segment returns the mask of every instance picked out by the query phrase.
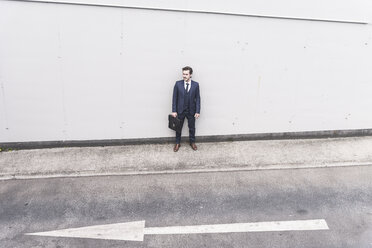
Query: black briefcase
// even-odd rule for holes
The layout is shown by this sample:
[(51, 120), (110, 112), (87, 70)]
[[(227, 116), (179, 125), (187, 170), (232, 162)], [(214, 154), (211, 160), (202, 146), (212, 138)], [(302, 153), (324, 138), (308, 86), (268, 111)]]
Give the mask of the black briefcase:
[(175, 131), (180, 132), (182, 128), (181, 123), (181, 122), (177, 117), (173, 117), (170, 113), (170, 115), (168, 115), (169, 124), (168, 125), (169, 128)]

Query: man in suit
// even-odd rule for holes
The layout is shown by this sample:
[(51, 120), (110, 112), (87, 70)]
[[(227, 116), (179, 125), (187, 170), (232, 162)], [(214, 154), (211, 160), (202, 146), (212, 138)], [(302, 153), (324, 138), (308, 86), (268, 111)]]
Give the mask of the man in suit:
[(176, 133), (176, 143), (174, 147), (174, 152), (178, 151), (180, 147), (181, 136), (182, 128), (185, 117), (186, 117), (188, 121), (189, 133), (189, 139), (191, 148), (196, 151), (197, 147), (195, 143), (195, 119), (198, 119), (200, 115), (200, 95), (199, 84), (191, 79), (193, 71), (191, 67), (187, 66), (182, 68), (182, 72), (183, 80), (177, 81), (175, 84), (173, 92), (172, 109), (172, 115), (179, 118), (181, 122), (181, 131)]

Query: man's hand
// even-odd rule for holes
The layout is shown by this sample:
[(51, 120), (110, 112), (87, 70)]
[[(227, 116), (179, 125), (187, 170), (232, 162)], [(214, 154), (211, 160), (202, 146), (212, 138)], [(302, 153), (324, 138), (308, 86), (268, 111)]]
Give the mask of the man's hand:
[(194, 117), (196, 118), (194, 119), (198, 119), (200, 115), (199, 113), (195, 113)]
[(172, 112), (172, 116), (175, 117), (177, 117), (177, 113), (176, 112)]

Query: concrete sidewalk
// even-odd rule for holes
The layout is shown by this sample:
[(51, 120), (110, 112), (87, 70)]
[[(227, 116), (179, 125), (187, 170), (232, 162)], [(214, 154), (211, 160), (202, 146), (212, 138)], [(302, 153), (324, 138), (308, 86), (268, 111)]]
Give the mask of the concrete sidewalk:
[(202, 143), (198, 144), (198, 151), (193, 151), (188, 144), (183, 143), (178, 153), (173, 153), (173, 144), (141, 145), (97, 147), (58, 148), (11, 151), (0, 153), (0, 180), (9, 179), (43, 178), (48, 177), (64, 177), (106, 175), (121, 175), (155, 173), (178, 173), (208, 171), (226, 171), (268, 169), (301, 168), (341, 166), (366, 165), (372, 165), (372, 136), (359, 137), (307, 139), (271, 140)]

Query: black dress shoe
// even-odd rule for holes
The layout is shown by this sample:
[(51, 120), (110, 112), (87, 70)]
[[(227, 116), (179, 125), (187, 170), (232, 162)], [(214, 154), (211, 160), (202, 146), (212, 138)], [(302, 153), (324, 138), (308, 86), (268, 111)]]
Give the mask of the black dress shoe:
[(174, 152), (177, 152), (179, 149), (180, 148), (180, 144), (175, 144), (174, 148)]
[(190, 143), (191, 148), (195, 151), (197, 150), (197, 147), (195, 143)]

